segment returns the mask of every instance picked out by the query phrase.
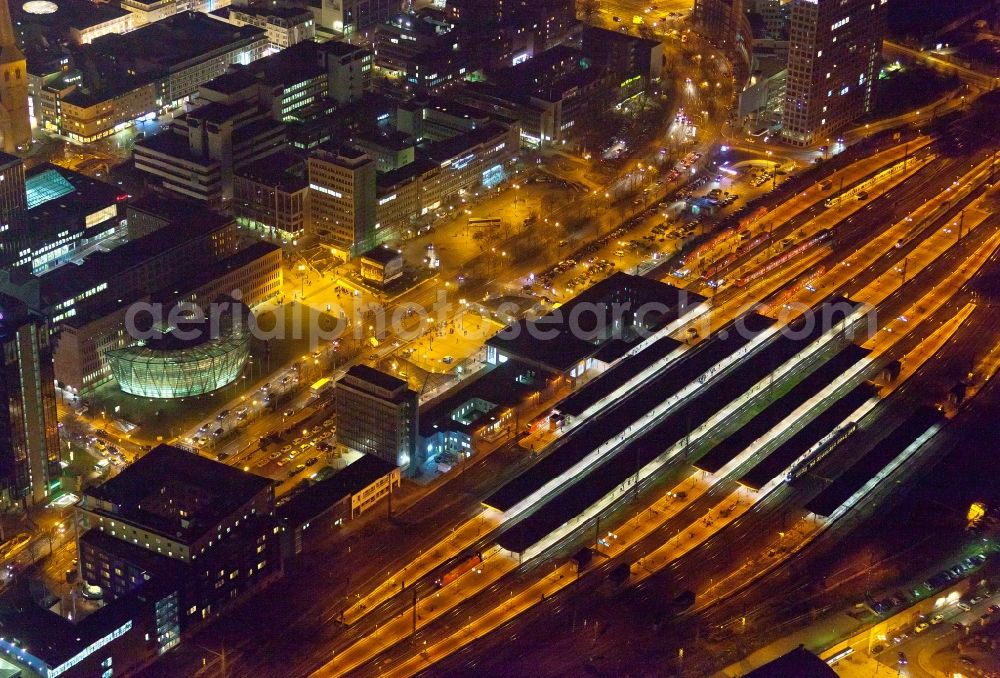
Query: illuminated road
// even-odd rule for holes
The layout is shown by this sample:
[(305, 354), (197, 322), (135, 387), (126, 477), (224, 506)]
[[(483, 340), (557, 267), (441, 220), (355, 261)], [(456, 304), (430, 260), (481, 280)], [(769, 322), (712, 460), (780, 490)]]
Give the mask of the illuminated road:
[(942, 73), (956, 75), (964, 81), (977, 86), (986, 90), (993, 90), (1000, 82), (1000, 78), (993, 77), (951, 62), (924, 50), (916, 50), (894, 42), (887, 40), (883, 42), (883, 57), (903, 57), (926, 65)]

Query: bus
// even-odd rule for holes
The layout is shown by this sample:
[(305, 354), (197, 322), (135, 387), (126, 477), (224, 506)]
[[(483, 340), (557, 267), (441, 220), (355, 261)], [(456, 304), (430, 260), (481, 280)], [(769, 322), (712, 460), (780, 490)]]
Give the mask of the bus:
[(311, 385), (310, 390), (311, 396), (316, 397), (322, 396), (329, 391), (332, 386), (330, 378), (323, 377)]

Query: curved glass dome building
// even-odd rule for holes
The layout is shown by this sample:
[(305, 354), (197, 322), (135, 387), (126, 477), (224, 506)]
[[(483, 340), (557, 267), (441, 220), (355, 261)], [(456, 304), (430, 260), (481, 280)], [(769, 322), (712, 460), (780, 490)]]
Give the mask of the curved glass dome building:
[(122, 391), (134, 395), (152, 398), (169, 399), (206, 394), (229, 384), (239, 376), (249, 356), (250, 336), (248, 324), (244, 322), (233, 323), (230, 315), (214, 331), (207, 320), (185, 322), (164, 331), (156, 337), (126, 348), (110, 351), (106, 354), (111, 371)]

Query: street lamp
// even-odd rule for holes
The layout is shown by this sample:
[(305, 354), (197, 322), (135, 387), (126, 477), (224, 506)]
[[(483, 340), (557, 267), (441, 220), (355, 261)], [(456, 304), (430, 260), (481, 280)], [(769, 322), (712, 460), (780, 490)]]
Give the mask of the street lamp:
[(301, 283), (300, 292), (300, 297), (304, 298), (304, 293), (305, 271), (305, 264), (299, 264), (298, 269), (300, 277), (300, 285)]

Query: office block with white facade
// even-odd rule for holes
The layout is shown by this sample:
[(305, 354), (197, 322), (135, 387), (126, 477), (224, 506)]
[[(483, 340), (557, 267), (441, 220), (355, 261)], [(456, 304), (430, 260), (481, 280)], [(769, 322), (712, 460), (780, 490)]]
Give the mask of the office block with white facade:
[(409, 389), (406, 382), (393, 376), (363, 365), (355, 365), (337, 382), (335, 394), (338, 428), (337, 437), (339, 443), (353, 450), (374, 456), (412, 473), (419, 470), (420, 463), (416, 456), (418, 394)]
[(334, 249), (339, 257), (346, 259), (377, 245), (375, 201), (376, 164), (367, 154), (351, 146), (319, 148), (308, 159), (308, 174), (310, 189), (310, 229), (320, 243)]

